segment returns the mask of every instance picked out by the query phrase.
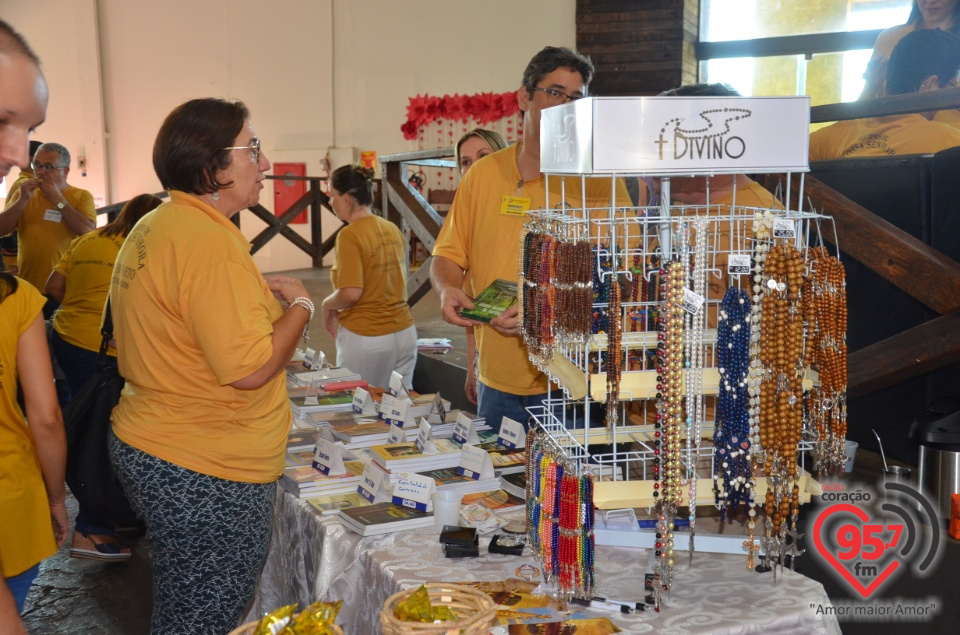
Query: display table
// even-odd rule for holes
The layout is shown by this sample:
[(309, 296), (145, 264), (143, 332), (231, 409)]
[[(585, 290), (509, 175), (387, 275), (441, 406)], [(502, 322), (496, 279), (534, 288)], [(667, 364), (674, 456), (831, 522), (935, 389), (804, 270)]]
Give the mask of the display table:
[[(481, 539), (481, 558), (447, 559), (441, 555), (437, 532), (433, 528), (363, 538), (340, 525), (335, 516), (322, 517), (302, 501), (285, 492), (278, 492), (275, 530), (265, 569), (248, 620), (276, 607), (297, 602), (303, 605), (319, 599), (344, 601), (338, 620), (347, 635), (369, 635), (379, 632), (379, 614), (385, 600), (395, 592), (423, 582), (442, 581), (501, 580), (514, 577), (518, 565), (534, 562), (532, 558), (487, 554), (487, 540)], [(773, 586), (771, 573), (759, 574), (745, 568), (745, 557), (697, 553), (690, 568), (685, 554), (677, 564), (674, 585), (660, 614), (650, 610), (627, 616), (599, 611), (595, 615), (609, 617), (627, 633), (734, 633), (839, 634), (839, 626), (834, 615), (817, 614), (817, 608), (831, 606), (821, 583), (788, 571)], [(638, 600), (643, 593), (639, 590), (650, 554), (648, 550), (598, 547), (596, 564), (598, 595)]]

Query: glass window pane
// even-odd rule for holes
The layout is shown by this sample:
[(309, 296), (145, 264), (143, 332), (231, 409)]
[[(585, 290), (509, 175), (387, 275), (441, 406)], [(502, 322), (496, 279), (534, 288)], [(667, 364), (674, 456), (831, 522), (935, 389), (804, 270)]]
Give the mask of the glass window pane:
[(885, 28), (906, 22), (913, 0), (701, 0), (700, 18), (701, 22), (700, 41), (724, 41), (808, 34), (878, 29)]

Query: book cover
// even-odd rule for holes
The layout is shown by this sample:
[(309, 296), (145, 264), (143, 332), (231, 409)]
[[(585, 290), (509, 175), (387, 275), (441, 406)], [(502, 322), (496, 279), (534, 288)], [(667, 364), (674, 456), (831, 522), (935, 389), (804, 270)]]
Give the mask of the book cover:
[(375, 504), (359, 508), (344, 509), (339, 512), (339, 517), (345, 526), (365, 536), (411, 528), (423, 527), (434, 524), (432, 512), (421, 512), (387, 502)]
[(501, 314), (517, 302), (517, 283), (496, 279), (474, 299), (474, 308), (461, 310), (461, 317), (487, 323)]
[(515, 496), (501, 489), (493, 492), (464, 494), (462, 501), (462, 505), (478, 504), (492, 511), (507, 511), (521, 507), (525, 505), (525, 499)]
[(323, 515), (330, 515), (339, 513), (342, 509), (347, 509), (370, 506), (370, 502), (354, 491), (349, 493), (310, 497), (304, 499), (309, 505)]

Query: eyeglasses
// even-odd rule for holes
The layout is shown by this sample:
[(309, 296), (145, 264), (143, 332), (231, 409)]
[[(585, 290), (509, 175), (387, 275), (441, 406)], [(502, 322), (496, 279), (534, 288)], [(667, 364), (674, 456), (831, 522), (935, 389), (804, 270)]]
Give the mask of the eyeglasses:
[(534, 87), (533, 90), (544, 92), (554, 101), (558, 103), (565, 103), (571, 101), (575, 101), (583, 97), (580, 95), (571, 95), (555, 89), (549, 88)]
[(60, 166), (48, 163), (42, 163), (31, 162), (30, 167), (35, 171), (51, 172), (56, 170), (65, 168), (67, 166)]
[(239, 146), (222, 148), (225, 150), (250, 150), (253, 156), (254, 162), (259, 162), (261, 154), (261, 143), (260, 138), (254, 137), (248, 146)]

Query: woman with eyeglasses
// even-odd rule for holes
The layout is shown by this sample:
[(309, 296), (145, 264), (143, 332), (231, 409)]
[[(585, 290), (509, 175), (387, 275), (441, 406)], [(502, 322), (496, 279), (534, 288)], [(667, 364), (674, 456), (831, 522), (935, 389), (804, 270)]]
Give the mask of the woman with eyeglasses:
[(253, 594), (269, 545), (276, 480), (283, 470), (286, 440), (291, 418), (284, 372), (314, 313), (310, 296), (298, 279), (262, 276), (250, 254), (250, 245), (230, 218), (258, 202), (265, 174), (270, 168), (243, 103), (214, 99), (194, 99), (173, 109), (161, 126), (153, 148), (154, 169), (171, 199), (143, 218), (131, 231), (117, 257), (110, 291), (119, 370), (127, 384), (112, 415), (111, 460), (134, 509), (145, 522), (151, 539), (154, 595), (151, 634), (224, 633), (235, 628)]
[(323, 325), (337, 344), (337, 364), (351, 369), (372, 385), (386, 387), (394, 370), (402, 375), (404, 385), (410, 390), (417, 356), (417, 333), (407, 300), (406, 279), (406, 240), (396, 225), (374, 214), (371, 209), (373, 198), (372, 179), (374, 170), (356, 165), (346, 165), (334, 170), (330, 178), (331, 205), (338, 218), (349, 224), (338, 232), (336, 240), (336, 258), (330, 272), (334, 291), (322, 301)]
[[(469, 170), (479, 159), (509, 146), (500, 134), (494, 131), (480, 128), (476, 128), (465, 133), (459, 138), (455, 146), (455, 157), (461, 176), (465, 175)], [(465, 327), (467, 344), (467, 377), (464, 389), (468, 401), (474, 405), (478, 403), (477, 383), (476, 340), (474, 327)], [(468, 289), (469, 271), (464, 280), (464, 287)]]
[(923, 29), (938, 29), (960, 35), (960, 0), (914, 0), (907, 22), (884, 30), (879, 36), (864, 75), (865, 85), (859, 99), (871, 99), (886, 96), (884, 87), (888, 59), (893, 50), (903, 37), (912, 32)]

